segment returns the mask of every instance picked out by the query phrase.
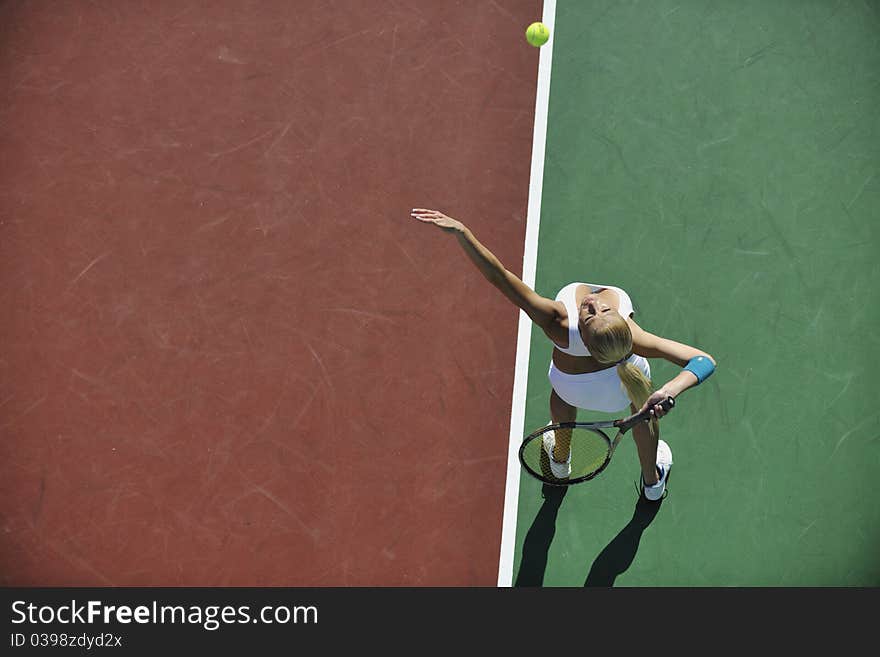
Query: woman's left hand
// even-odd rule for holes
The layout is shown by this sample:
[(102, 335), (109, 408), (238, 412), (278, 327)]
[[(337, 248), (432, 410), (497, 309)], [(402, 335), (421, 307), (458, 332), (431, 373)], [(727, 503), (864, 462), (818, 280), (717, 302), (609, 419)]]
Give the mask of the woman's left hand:
[(669, 412), (668, 410), (664, 410), (660, 403), (664, 401), (671, 396), (665, 388), (661, 388), (650, 395), (646, 402), (640, 410), (640, 412), (646, 411), (650, 409), (652, 417), (661, 418)]

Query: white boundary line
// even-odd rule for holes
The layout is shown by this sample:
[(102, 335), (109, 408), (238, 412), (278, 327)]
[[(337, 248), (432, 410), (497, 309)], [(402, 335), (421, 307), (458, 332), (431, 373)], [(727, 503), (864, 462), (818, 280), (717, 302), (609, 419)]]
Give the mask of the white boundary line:
[[(532, 324), (526, 313), (520, 310), (519, 317), (516, 360), (510, 429), (498, 580), (498, 587), (512, 587), (513, 565), (521, 468), (518, 459), (518, 450), (523, 438)], [(540, 48), (528, 207), (522, 277), (523, 282), (534, 289), (542, 194), (551, 69), (555, 22), (556, 0), (544, 0), (543, 16), (542, 21), (550, 30), (550, 41)]]

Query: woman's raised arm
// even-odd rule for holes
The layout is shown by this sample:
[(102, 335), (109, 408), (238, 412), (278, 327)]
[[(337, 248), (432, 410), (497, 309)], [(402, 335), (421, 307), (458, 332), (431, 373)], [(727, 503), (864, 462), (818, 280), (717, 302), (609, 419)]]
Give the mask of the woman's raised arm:
[(433, 224), (447, 232), (454, 234), (458, 242), (466, 254), (488, 281), (501, 291), (505, 296), (528, 315), (533, 322), (541, 328), (545, 329), (560, 318), (563, 306), (555, 301), (539, 295), (514, 274), (507, 270), (494, 254), (479, 242), (470, 230), (461, 222), (438, 211), (426, 209), (413, 209), (411, 216), (421, 222)]

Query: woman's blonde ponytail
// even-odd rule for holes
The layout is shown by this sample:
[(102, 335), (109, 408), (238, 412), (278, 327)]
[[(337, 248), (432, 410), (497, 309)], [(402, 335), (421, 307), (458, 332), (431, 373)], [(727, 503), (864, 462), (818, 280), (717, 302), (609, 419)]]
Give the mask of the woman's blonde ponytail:
[[(601, 322), (593, 321), (589, 343), (589, 352), (601, 363), (617, 363), (617, 371), (627, 396), (634, 407), (639, 410), (653, 392), (652, 383), (639, 368), (626, 360), (632, 352), (632, 335), (629, 325), (623, 317), (618, 314), (609, 313)], [(657, 419), (652, 419), (649, 425), (653, 436), (658, 434)]]

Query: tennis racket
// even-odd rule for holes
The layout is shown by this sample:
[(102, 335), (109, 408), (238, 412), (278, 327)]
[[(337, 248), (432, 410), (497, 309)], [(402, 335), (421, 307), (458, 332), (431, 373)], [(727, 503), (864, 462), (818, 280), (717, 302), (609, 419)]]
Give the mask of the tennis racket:
[[(607, 467), (620, 440), (627, 431), (641, 422), (648, 421), (652, 418), (650, 409), (621, 419), (586, 423), (572, 422), (547, 425), (526, 437), (519, 449), (519, 460), (526, 471), (539, 480), (549, 485), (566, 486), (587, 481), (595, 477)], [(553, 474), (548, 454), (544, 446), (545, 440), (550, 444), (558, 438), (564, 442), (566, 435), (570, 435), (571, 455), (571, 471), (568, 477), (558, 477)], [(669, 397), (660, 404), (664, 410), (670, 410), (675, 404), (674, 399)], [(618, 432), (612, 441), (603, 429), (617, 428)]]

